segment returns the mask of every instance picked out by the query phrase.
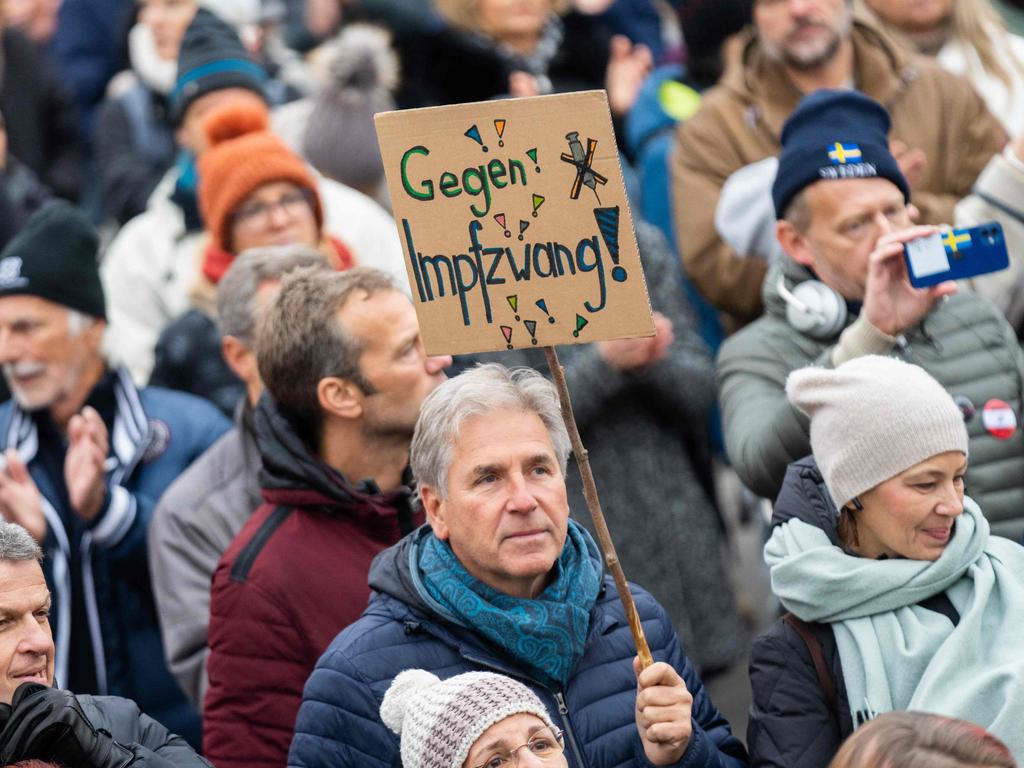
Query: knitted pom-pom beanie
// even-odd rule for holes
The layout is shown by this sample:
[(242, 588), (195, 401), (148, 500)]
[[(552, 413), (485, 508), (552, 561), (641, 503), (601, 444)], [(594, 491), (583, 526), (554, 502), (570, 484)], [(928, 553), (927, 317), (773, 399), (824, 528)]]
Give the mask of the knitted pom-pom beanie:
[(319, 228), (323, 227), (323, 213), (315, 182), (304, 161), (287, 147), (281, 139), (269, 131), (269, 114), (266, 108), (255, 103), (246, 102), (226, 105), (211, 112), (202, 123), (209, 145), (198, 159), (199, 182), (198, 191), (200, 211), (214, 247), (223, 251), (233, 252), (230, 240), (231, 214), (244, 199), (259, 187), (269, 183), (283, 181), (308, 189), (312, 194), (314, 214)]
[(401, 736), (401, 755), (404, 768), (461, 768), (473, 744), (491, 726), (512, 715), (526, 713), (535, 715), (554, 731), (555, 727), (544, 705), (529, 688), (515, 680), (498, 674), (479, 672), (464, 673), (442, 681), (430, 672), (415, 669), (403, 672), (396, 677), (384, 697), (380, 711), (382, 720), (392, 731)]

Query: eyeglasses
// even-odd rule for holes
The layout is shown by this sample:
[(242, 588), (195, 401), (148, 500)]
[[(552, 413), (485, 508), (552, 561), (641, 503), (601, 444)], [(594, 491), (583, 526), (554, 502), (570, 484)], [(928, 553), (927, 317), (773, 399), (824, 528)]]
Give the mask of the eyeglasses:
[(532, 736), (527, 743), (510, 750), (493, 752), (485, 761), (473, 768), (518, 768), (520, 750), (527, 748), (532, 755), (545, 762), (558, 755), (562, 754), (564, 750), (564, 733), (558, 729), (544, 728)]
[(307, 210), (311, 211), (313, 206), (313, 193), (307, 189), (298, 189), (283, 195), (276, 201), (258, 201), (243, 206), (235, 210), (232, 214), (233, 221), (251, 228), (264, 228), (269, 224), (271, 212), (278, 207), (291, 217)]

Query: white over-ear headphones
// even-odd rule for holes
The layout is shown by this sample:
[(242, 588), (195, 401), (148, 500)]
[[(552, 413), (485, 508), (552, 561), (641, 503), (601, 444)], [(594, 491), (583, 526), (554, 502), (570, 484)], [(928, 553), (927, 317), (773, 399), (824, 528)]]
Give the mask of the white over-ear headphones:
[(829, 340), (841, 331), (846, 324), (848, 309), (845, 301), (840, 294), (820, 281), (808, 280), (800, 283), (791, 291), (785, 286), (785, 278), (780, 276), (777, 285), (778, 292), (787, 304), (786, 313), (787, 320), (792, 327), (804, 334), (819, 340)]

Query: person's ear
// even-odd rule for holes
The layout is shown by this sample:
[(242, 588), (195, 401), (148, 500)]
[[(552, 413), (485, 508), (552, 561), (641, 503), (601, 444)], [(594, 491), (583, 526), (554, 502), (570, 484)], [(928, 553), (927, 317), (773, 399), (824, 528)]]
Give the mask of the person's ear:
[(87, 325), (83, 331), (85, 343), (94, 349), (99, 349), (102, 343), (103, 337), (107, 327), (107, 322), (99, 318), (95, 318)]
[(249, 382), (251, 378), (258, 375), (256, 356), (248, 346), (236, 337), (227, 335), (222, 338), (221, 345), (222, 354), (229, 368), (244, 382)]
[(364, 395), (360, 388), (348, 379), (336, 377), (325, 377), (317, 383), (317, 399), (321, 410), (328, 414), (345, 419), (357, 419), (362, 416)]
[(776, 237), (785, 253), (796, 262), (805, 266), (813, 266), (813, 254), (810, 248), (806, 235), (802, 233), (790, 222), (784, 219), (776, 220)]
[(442, 498), (436, 489), (428, 485), (420, 485), (419, 492), (427, 521), (438, 539), (443, 541), (448, 539), (450, 534), (447, 524), (445, 506)]

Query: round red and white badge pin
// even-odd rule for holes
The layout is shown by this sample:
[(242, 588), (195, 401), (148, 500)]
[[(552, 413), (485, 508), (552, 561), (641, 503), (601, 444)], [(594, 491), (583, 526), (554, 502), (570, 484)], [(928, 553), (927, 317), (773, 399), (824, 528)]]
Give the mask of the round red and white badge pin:
[(982, 415), (984, 428), (996, 438), (1002, 440), (1010, 439), (1017, 430), (1017, 418), (1012, 408), (1004, 401), (997, 399), (992, 399), (985, 404)]

